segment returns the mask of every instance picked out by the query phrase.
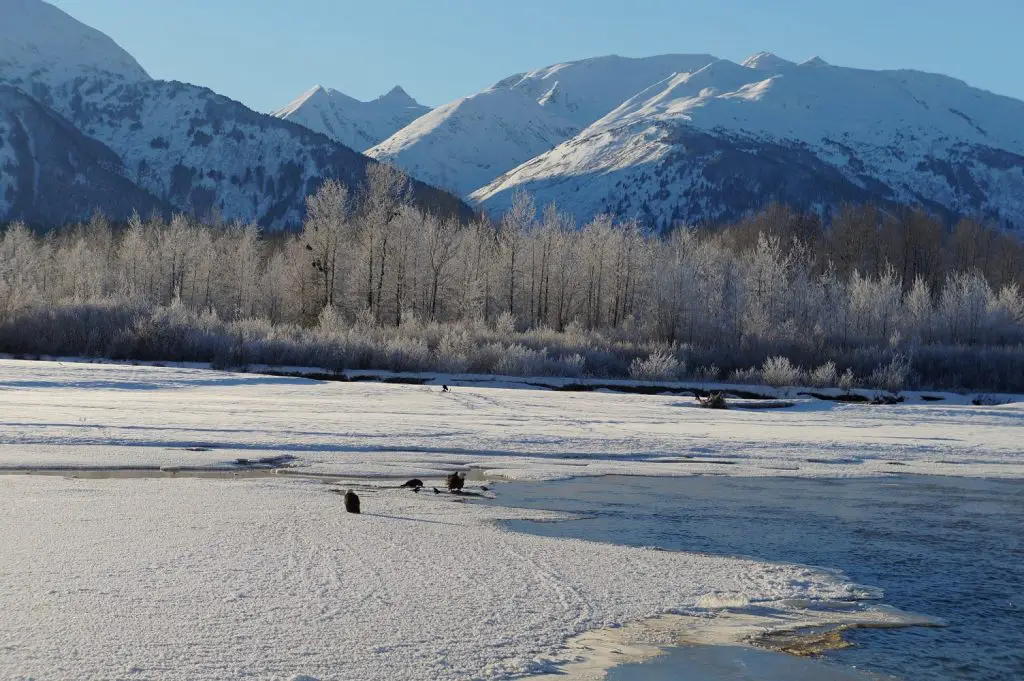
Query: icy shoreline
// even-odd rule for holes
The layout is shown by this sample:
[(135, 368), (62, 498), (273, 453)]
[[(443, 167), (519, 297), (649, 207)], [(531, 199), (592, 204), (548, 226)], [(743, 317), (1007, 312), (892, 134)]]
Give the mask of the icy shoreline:
[[(845, 603), (819, 604), (823, 608), (794, 611), (778, 610), (768, 614), (763, 608), (723, 607), (719, 610), (708, 610), (702, 615), (667, 614), (613, 628), (588, 631), (567, 641), (566, 648), (575, 661), (562, 665), (557, 672), (529, 677), (535, 681), (599, 681), (613, 668), (626, 664), (648, 661), (667, 654), (669, 650), (683, 646), (730, 646), (761, 649), (799, 656), (809, 655), (812, 647), (829, 632), (841, 638), (843, 632), (859, 628), (897, 628), (921, 626), (944, 626), (940, 620), (884, 607), (846, 601)], [(825, 649), (814, 648), (813, 655)]]

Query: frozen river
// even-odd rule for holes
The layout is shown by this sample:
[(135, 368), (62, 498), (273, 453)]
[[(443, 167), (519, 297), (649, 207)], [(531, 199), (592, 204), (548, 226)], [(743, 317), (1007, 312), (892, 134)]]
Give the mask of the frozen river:
[(629, 681), (675, 678), (681, 668), (702, 679), (836, 679), (858, 670), (877, 676), (923, 681), (1024, 679), (1024, 483), (1018, 481), (902, 476), (889, 479), (812, 480), (785, 478), (750, 479), (704, 476), (678, 479), (634, 477), (612, 477), (502, 486), (500, 504), (576, 512), (585, 518), (562, 523), (511, 522), (514, 529), (548, 536), (573, 537), (631, 545), (744, 556), (840, 569), (854, 582), (884, 589), (884, 603), (906, 610), (939, 617), (949, 624), (944, 628), (862, 629), (846, 634), (854, 647), (829, 652), (822, 661), (806, 661), (763, 651), (681, 649), (649, 663), (619, 667), (608, 678)]

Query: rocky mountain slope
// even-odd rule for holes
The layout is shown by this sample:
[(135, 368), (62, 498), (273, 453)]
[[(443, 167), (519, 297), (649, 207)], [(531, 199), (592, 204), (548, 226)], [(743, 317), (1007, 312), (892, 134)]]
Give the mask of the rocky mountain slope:
[(105, 145), (84, 135), (57, 114), (14, 87), (0, 85), (0, 215), (9, 220), (21, 220), (55, 225), (81, 219), (99, 207), (112, 214), (128, 215), (133, 209), (148, 215), (151, 211), (166, 212), (169, 206), (123, 177), (121, 159)]

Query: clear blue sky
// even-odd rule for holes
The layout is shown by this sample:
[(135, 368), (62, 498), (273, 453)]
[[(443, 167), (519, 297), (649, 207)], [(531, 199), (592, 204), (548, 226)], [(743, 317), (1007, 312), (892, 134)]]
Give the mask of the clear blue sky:
[(207, 86), (263, 112), (280, 107), (314, 84), (336, 88), (361, 99), (373, 98), (399, 83), (424, 104), (437, 105), (490, 86), (507, 75), (553, 63), (604, 54), (643, 56), (673, 52), (707, 53), (738, 61), (762, 49), (799, 62), (815, 54), (834, 64), (870, 68), (913, 68), (951, 75), (988, 90), (1024, 99), (1024, 0), (620, 0), (160, 0), (50, 0), (76, 18), (107, 33), (134, 56), (153, 77), (180, 80)]

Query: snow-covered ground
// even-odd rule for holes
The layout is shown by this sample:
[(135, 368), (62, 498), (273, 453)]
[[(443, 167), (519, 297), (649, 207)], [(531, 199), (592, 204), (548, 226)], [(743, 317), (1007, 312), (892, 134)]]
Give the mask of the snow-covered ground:
[(339, 498), (320, 484), (300, 481), (86, 480), (25, 476), (0, 476), (0, 676), (4, 678), (87, 679), (156, 679), (294, 678), (300, 675), (321, 679), (499, 679), (553, 670), (556, 663), (576, 660), (578, 654), (562, 647), (567, 636), (673, 611), (711, 612), (736, 599), (786, 611), (794, 608), (780, 600), (849, 598), (867, 594), (837, 576), (804, 568), (701, 555), (628, 548), (574, 540), (551, 540), (497, 529), (489, 519), (527, 514), (456, 502), (445, 496), (363, 492), (364, 516), (345, 515)]
[(829, 476), (864, 476), (897, 473), (1024, 477), (1020, 435), (1024, 420), (1024, 403), (979, 408), (962, 400), (887, 406), (849, 405), (797, 397), (793, 409), (715, 411), (697, 408), (693, 398), (458, 386), (448, 395), (435, 386), (318, 382), (301, 379), (174, 368), (0, 360), (0, 466), (211, 466), (267, 456), (293, 456), (294, 471), (363, 476), (440, 476), (458, 467), (482, 468), (490, 475), (518, 479), (542, 479), (601, 474), (676, 475), (700, 474)]
[[(796, 566), (523, 535), (496, 526), (496, 518), (558, 519), (550, 513), (494, 508), (447, 495), (415, 494), (380, 480), (360, 483), (364, 515), (345, 515), (335, 486), (299, 477), (223, 480), (168, 476), (154, 479), (92, 479), (0, 474), (0, 678), (125, 678), (504, 679), (553, 671), (588, 654), (570, 637), (636, 622), (667, 613), (686, 615), (658, 641), (677, 640), (684, 628), (694, 640), (733, 639), (767, 627), (826, 621), (899, 622), (900, 614), (865, 605), (834, 612), (827, 603), (880, 595), (833, 572)], [(7, 467), (222, 466), (241, 458), (294, 455), (295, 472), (436, 477), (456, 467), (479, 466), (494, 476), (537, 478), (612, 472), (654, 475), (705, 473), (756, 475), (879, 475), (894, 471), (1023, 477), (1016, 439), (1024, 412), (1019, 405), (992, 407), (914, 405), (873, 407), (806, 402), (791, 410), (713, 412), (697, 409), (688, 398), (458, 387), (448, 395), (431, 386), (333, 383), (177, 368), (0, 361), (0, 463)], [(705, 621), (718, 635), (693, 633)]]

